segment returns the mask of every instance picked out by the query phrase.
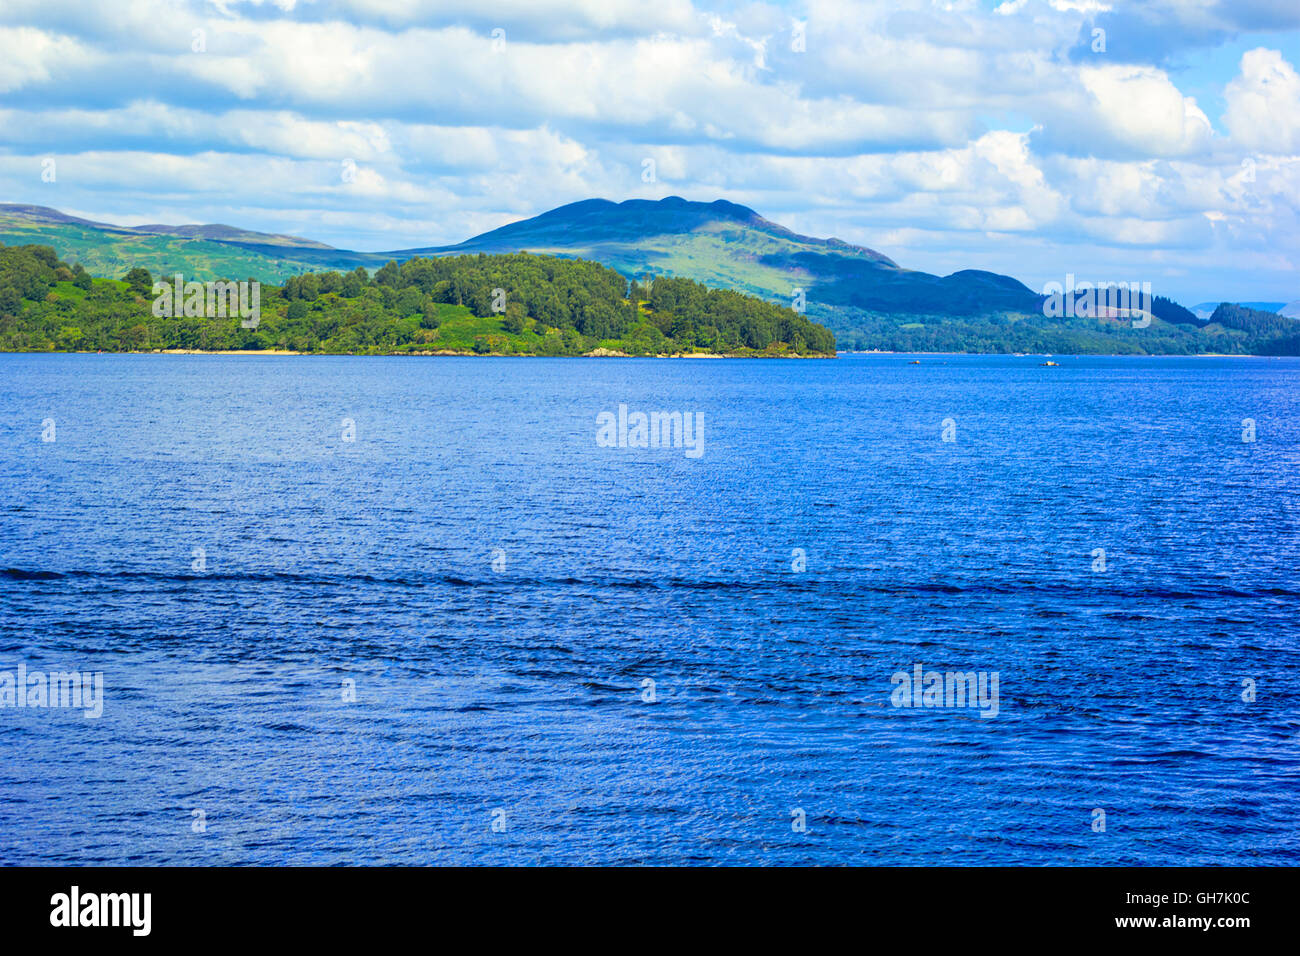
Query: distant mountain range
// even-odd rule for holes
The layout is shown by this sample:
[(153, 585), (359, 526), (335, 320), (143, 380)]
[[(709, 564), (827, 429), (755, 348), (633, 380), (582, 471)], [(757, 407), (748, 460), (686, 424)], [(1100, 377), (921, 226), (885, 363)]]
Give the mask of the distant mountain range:
[[(1127, 322), (1093, 323), (1044, 319), (1043, 297), (1013, 277), (968, 269), (944, 277), (904, 268), (880, 252), (838, 240), (801, 236), (746, 207), (722, 200), (706, 203), (670, 197), (658, 201), (585, 199), (479, 235), (458, 244), (370, 253), (339, 249), (312, 240), (221, 225), (123, 227), (74, 217), (43, 206), (0, 204), (0, 243), (51, 245), (62, 259), (81, 264), (94, 275), (119, 277), (135, 266), (161, 276), (181, 272), (193, 280), (253, 278), (276, 284), (306, 271), (369, 269), (415, 257), (522, 251), (596, 260), (631, 277), (675, 275), (789, 304), (802, 289), (809, 317), (834, 329), (843, 347), (949, 351), (1230, 351), (1248, 347), (1241, 331), (1220, 337), (1221, 325), (1210, 320), (1218, 303), (1201, 303), (1189, 312), (1169, 302), (1158, 309), (1155, 330), (1129, 330)], [(1247, 303), (1251, 309), (1300, 317), (1299, 303)]]

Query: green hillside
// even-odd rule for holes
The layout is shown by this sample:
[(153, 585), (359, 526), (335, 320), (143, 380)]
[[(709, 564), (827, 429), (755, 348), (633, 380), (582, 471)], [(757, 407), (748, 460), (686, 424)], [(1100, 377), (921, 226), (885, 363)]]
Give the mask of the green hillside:
[[(0, 243), (10, 246), (36, 244), (52, 246), (63, 261), (80, 264), (95, 277), (118, 277), (139, 266), (158, 276), (179, 273), (200, 281), (235, 276), (277, 284), (290, 276), (317, 268), (378, 267), (386, 259), (340, 250), (309, 241), (244, 231), (226, 227), (121, 227), (70, 217), (44, 207), (0, 205)], [(179, 230), (180, 234), (167, 234), (161, 230)]]

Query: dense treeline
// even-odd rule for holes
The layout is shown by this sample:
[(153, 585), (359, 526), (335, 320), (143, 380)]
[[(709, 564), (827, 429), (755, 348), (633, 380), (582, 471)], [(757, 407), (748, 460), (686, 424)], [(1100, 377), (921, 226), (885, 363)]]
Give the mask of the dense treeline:
[(1177, 302), (1162, 296), (1155, 296), (1152, 301), (1151, 312), (1155, 317), (1171, 323), (1201, 326), (1208, 323), (1198, 318), (1195, 314)]
[(1220, 306), (1209, 320), (1201, 320), (1175, 302), (1151, 307), (1155, 317), (1146, 328), (1134, 328), (1128, 319), (1049, 318), (1040, 314), (1001, 313), (981, 316), (904, 315), (851, 313), (823, 307), (814, 311), (814, 317), (834, 329), (840, 349), (922, 352), (1101, 354), (1229, 354), (1300, 355), (1300, 322), (1271, 313), (1262, 313), (1237, 306)]
[(501, 354), (579, 355), (601, 349), (644, 355), (696, 352), (736, 354), (834, 354), (834, 335), (789, 309), (735, 292), (713, 290), (688, 280), (661, 278), (642, 284), (594, 262), (526, 254), (420, 258), (386, 264), (371, 276), (365, 269), (291, 276), (282, 287), (260, 286), (260, 316), (250, 329), (236, 315), (186, 308), (180, 298), (160, 315), (155, 307), (159, 295), (174, 279), (134, 268), (120, 280), (93, 279), (80, 268), (60, 262), (51, 248), (43, 246), (0, 247), (0, 349), (11, 351), (184, 349), (223, 350), (279, 348), (305, 352), (385, 354), (394, 352), (461, 351)]
[(1273, 312), (1269, 312), (1229, 303), (1221, 303), (1211, 315), (1209, 322), (1218, 324), (1228, 328), (1240, 330), (1256, 336), (1295, 335), (1297, 330), (1296, 321)]
[(764, 349), (774, 342), (789, 343), (801, 352), (808, 348), (819, 353), (835, 349), (834, 336), (824, 327), (812, 324), (791, 309), (760, 301), (733, 291), (712, 289), (687, 279), (665, 277), (654, 280), (648, 291), (649, 304), (663, 333), (674, 339), (696, 335), (704, 328), (706, 335), (735, 330), (746, 346), (756, 349)]

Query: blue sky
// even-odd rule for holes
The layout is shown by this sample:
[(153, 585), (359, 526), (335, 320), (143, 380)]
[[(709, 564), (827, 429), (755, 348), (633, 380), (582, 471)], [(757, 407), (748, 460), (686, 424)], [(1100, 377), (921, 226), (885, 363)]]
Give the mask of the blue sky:
[(1293, 0), (1065, 0), (713, 3), (702, 0), (133, 0), (3, 0), (0, 17), (0, 201), (36, 203), (95, 219), (131, 224), (221, 222), (371, 251), (446, 243), (582, 198), (726, 198), (803, 233), (840, 238), (880, 250), (907, 267), (942, 273), (978, 267), (1010, 274), (1037, 288), (1070, 274), (1096, 281), (1142, 281), (1179, 300), (1300, 300), (1296, 269), (1300, 236), (1300, 4)]

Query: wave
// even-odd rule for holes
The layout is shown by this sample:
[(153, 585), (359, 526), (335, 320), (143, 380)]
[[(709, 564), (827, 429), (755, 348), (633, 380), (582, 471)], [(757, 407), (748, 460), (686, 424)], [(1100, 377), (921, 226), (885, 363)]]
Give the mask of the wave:
[(500, 589), (574, 588), (678, 591), (785, 592), (832, 593), (847, 596), (874, 594), (903, 597), (912, 594), (962, 597), (1039, 595), (1063, 597), (1082, 596), (1084, 604), (1095, 604), (1099, 599), (1176, 600), (1300, 598), (1300, 590), (1277, 586), (1250, 588), (1223, 586), (1160, 586), (1102, 587), (1065, 582), (1029, 581), (917, 582), (902, 580), (888, 582), (862, 581), (841, 577), (819, 578), (813, 575), (773, 574), (743, 579), (700, 579), (671, 576), (656, 578), (604, 576), (583, 577), (545, 577), (498, 574), (481, 578), (467, 578), (450, 574), (381, 576), (363, 573), (321, 574), (284, 571), (192, 572), (181, 573), (146, 570), (34, 569), (0, 568), (0, 581), (39, 582), (70, 580), (136, 580), (172, 584), (204, 583), (221, 584), (263, 583), (302, 586), (334, 586), (367, 585), (412, 588), (437, 587)]

